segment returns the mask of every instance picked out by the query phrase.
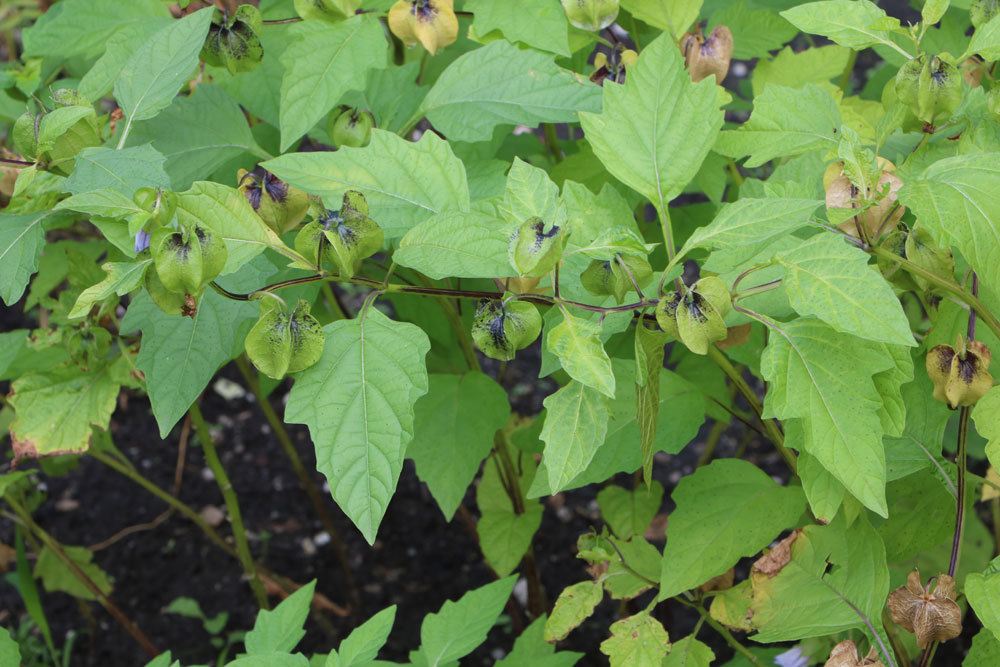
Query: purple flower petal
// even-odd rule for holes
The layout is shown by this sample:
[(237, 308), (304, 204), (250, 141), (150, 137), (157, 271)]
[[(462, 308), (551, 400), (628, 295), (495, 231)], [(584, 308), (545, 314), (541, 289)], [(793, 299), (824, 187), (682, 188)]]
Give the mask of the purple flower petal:
[(134, 249), (136, 253), (140, 253), (148, 248), (150, 244), (150, 234), (144, 230), (139, 230), (134, 240)]

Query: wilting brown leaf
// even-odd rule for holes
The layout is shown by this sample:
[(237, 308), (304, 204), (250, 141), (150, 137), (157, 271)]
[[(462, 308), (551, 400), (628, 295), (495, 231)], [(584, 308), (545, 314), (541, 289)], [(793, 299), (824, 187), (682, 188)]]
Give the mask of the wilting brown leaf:
[(795, 530), (771, 549), (754, 563), (752, 567), (753, 572), (772, 577), (777, 575), (781, 570), (791, 559), (791, 552), (792, 546), (800, 534), (801, 530)]

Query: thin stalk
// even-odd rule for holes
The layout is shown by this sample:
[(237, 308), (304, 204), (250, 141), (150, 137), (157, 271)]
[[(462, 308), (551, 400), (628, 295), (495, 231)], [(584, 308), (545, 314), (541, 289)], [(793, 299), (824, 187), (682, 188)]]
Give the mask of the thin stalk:
[(555, 126), (551, 123), (544, 123), (542, 126), (544, 138), (544, 142), (549, 153), (554, 163), (557, 164), (562, 162), (564, 157), (558, 143), (558, 138)]
[(155, 657), (159, 652), (148, 637), (129, 616), (122, 611), (79, 566), (65, 551), (60, 543), (34, 521), (27, 509), (17, 501), (8, 496), (5, 500), (15, 512), (25, 528), (47, 547), (62, 563), (69, 571), (98, 601), (101, 605), (130, 636), (138, 643), (145, 653), (151, 657)]
[(784, 437), (775, 420), (763, 418), (763, 407), (756, 394), (746, 382), (740, 373), (723, 353), (716, 346), (709, 346), (708, 357), (721, 368), (761, 421), (769, 437), (793, 473), (797, 470), (795, 454), (784, 446)]
[(851, 50), (848, 61), (846, 64), (839, 81), (839, 87), (847, 94), (849, 94), (848, 88), (849, 88), (855, 64), (857, 59), (858, 51)]
[(266, 591), (257, 571), (250, 549), (237, 495), (221, 462), (213, 439), (199, 406), (195, 404), (188, 410), (202, 446), (206, 461), (224, 498), (236, 545), (236, 551), (244, 572), (249, 580), (251, 588), (258, 605), (262, 609), (269, 609)]
[(729, 424), (723, 421), (715, 421), (706, 439), (705, 447), (697, 463), (697, 468), (707, 464), (712, 458), (723, 433), (728, 428)]
[(248, 385), (278, 442), (290, 462), (303, 490), (309, 499), (317, 516), (330, 538), (334, 553), (341, 567), (350, 598), (356, 606), (359, 601), (359, 594), (352, 573), (346, 545), (338, 530), (329, 511), (323, 495), (301, 459), (282, 420), (275, 411), (268, 396), (262, 390), (258, 376), (251, 368), (244, 356), (236, 357), (236, 365)]
[(968, 425), (971, 408), (963, 405), (960, 409), (956, 459), (957, 473), (957, 489), (955, 526), (949, 563), (948, 575), (954, 577), (960, 560), (961, 548), (965, 519), (965, 492), (967, 472), (967, 445)]

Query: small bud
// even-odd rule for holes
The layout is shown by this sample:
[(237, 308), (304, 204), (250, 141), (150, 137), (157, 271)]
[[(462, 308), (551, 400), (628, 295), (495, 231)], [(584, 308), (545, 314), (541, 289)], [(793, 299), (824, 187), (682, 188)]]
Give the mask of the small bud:
[(933, 384), (933, 395), (936, 400), (946, 403), (952, 410), (962, 406), (972, 406), (993, 386), (993, 379), (988, 371), (992, 354), (986, 345), (978, 341), (970, 341), (966, 343), (960, 338), (958, 350), (948, 345), (938, 345), (929, 350), (926, 357), (926, 370)]
[(963, 614), (955, 601), (955, 586), (953, 578), (946, 574), (939, 575), (935, 583), (928, 582), (926, 587), (922, 586), (919, 571), (914, 570), (908, 576), (906, 585), (895, 590), (890, 594), (887, 603), (893, 621), (908, 631), (915, 634), (918, 647), (924, 649), (933, 641), (942, 642), (959, 636), (962, 630), (961, 619)]
[(562, 0), (562, 4), (568, 20), (575, 28), (592, 32), (598, 32), (610, 26), (616, 20), (620, 7), (620, 0)]
[[(344, 194), (342, 208), (338, 211), (324, 210), (315, 221), (306, 224), (300, 231), (295, 240), (295, 247), (297, 251), (311, 261), (328, 261), (334, 263), (342, 277), (350, 277), (356, 273), (362, 261), (380, 250), (384, 242), (384, 233), (376, 222), (367, 216), (368, 207), (363, 195), (356, 191), (349, 191)], [(324, 249), (322, 258), (317, 257), (320, 246)]]
[(514, 358), (517, 351), (530, 345), (540, 334), (542, 322), (539, 312), (533, 304), (523, 301), (512, 300), (505, 304), (498, 300), (482, 299), (479, 304), (472, 325), (472, 337), (477, 347), (488, 357), (503, 361), (508, 361)]
[(236, 12), (231, 15), (215, 10), (208, 34), (200, 56), (207, 64), (225, 68), (232, 74), (254, 70), (263, 61), (263, 47), (259, 37), (263, 26), (259, 10), (252, 5), (245, 4), (239, 6)]
[(372, 129), (375, 125), (374, 117), (369, 111), (349, 108), (339, 113), (331, 114), (328, 129), (329, 136), (334, 145), (340, 147), (363, 147), (369, 143)]
[(220, 236), (198, 223), (188, 228), (178, 230), (162, 227), (153, 232), (151, 246), (155, 269), (165, 289), (181, 294), (197, 295), (205, 285), (221, 272), (226, 262), (228, 255), (225, 243)]
[(160, 188), (144, 187), (137, 190), (133, 196), (134, 203), (140, 208), (150, 213), (149, 227), (153, 229), (168, 225), (173, 219), (176, 211), (178, 200), (176, 193)]
[(241, 169), (238, 173), (238, 188), (244, 195), (253, 208), (267, 225), (278, 234), (283, 234), (297, 227), (304, 218), (309, 208), (309, 197), (305, 192), (286, 183), (262, 168), (258, 168), (251, 172)]
[(286, 312), (283, 304), (277, 298), (265, 297), (261, 299), (260, 314), (258, 320), (247, 335), (245, 346), (248, 357), (258, 370), (269, 377), (279, 379), (290, 373), (298, 372), (314, 365), (321, 357), (324, 345), (324, 338), (321, 325), (310, 313), (310, 307), (307, 301), (301, 299), (290, 314)]
[(1000, 0), (973, 0), (969, 7), (970, 18), (973, 25), (977, 29), (1000, 13)]
[(886, 667), (879, 659), (873, 646), (867, 654), (864, 658), (860, 657), (856, 644), (853, 640), (845, 640), (834, 646), (824, 667)]
[(553, 226), (546, 230), (544, 221), (538, 217), (532, 217), (523, 223), (511, 238), (509, 246), (509, 255), (512, 266), (523, 276), (534, 277), (542, 277), (551, 271), (559, 261), (567, 240), (567, 233), (558, 226)]
[(714, 276), (700, 279), (684, 295), (676, 309), (676, 321), (679, 340), (695, 354), (707, 354), (709, 344), (727, 338), (727, 329), (724, 320), (732, 305), (730, 294), (722, 280)]
[[(917, 227), (910, 231), (906, 238), (905, 245), (905, 255), (907, 259), (935, 275), (948, 280), (954, 280), (955, 263), (950, 249), (941, 247), (935, 244), (926, 230), (922, 227)], [(913, 279), (921, 289), (928, 290), (931, 286), (926, 280), (918, 275), (913, 275)]]
[(897, 73), (894, 85), (897, 98), (909, 107), (913, 114), (922, 122), (933, 125), (948, 119), (962, 100), (963, 82), (961, 74), (954, 65), (937, 56), (920, 55), (904, 64)]
[(389, 9), (388, 22), (390, 30), (408, 47), (420, 43), (432, 56), (439, 50), (455, 42), (458, 34), (458, 21), (453, 8), (453, 0), (399, 0)]
[(858, 239), (859, 223), (871, 242), (877, 242), (876, 236), (880, 229), (883, 233), (894, 228), (905, 212), (905, 206), (896, 206), (898, 199), (898, 193), (904, 183), (895, 175), (895, 165), (891, 162), (879, 157), (876, 164), (879, 170), (877, 182), (863, 193), (859, 189), (844, 172), (842, 163), (836, 162), (830, 165), (824, 174), (825, 197), (827, 209), (865, 209), (857, 215), (839, 224), (839, 229)]
[(339, 21), (353, 16), (358, 8), (358, 4), (352, 0), (294, 0), (294, 6), (298, 15), (304, 19), (321, 19), (333, 21)]
[(186, 303), (186, 297), (184, 294), (175, 292), (167, 289), (163, 284), (156, 269), (146, 271), (144, 285), (153, 303), (165, 313), (169, 315), (180, 315), (184, 311)]
[(721, 85), (728, 73), (733, 51), (733, 35), (729, 28), (723, 25), (719, 25), (714, 28), (707, 40), (699, 33), (695, 34), (689, 33), (683, 36), (680, 43), (680, 47), (685, 59), (686, 66), (693, 81), (697, 82), (711, 75), (715, 76), (717, 84)]
[(622, 257), (625, 267), (617, 260), (595, 260), (581, 273), (581, 283), (585, 289), (598, 296), (613, 295), (618, 303), (622, 303), (627, 293), (635, 288), (628, 274), (629, 271), (640, 288), (646, 286), (652, 278), (652, 268), (646, 259), (633, 256)]

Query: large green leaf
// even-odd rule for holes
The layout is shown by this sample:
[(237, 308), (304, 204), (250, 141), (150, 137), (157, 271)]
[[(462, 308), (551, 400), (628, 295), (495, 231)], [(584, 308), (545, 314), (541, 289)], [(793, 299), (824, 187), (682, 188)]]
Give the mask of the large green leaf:
[(63, 184), (66, 191), (75, 195), (105, 189), (113, 190), (125, 197), (131, 199), (136, 190), (142, 187), (170, 188), (170, 179), (165, 169), (166, 157), (147, 144), (118, 150), (101, 147), (87, 148), (77, 155), (73, 172)]
[(733, 34), (733, 59), (744, 60), (767, 57), (769, 54), (794, 38), (798, 32), (794, 26), (771, 9), (758, 6), (745, 0), (737, 0), (712, 14), (710, 23), (705, 32), (718, 25), (723, 25), (729, 28)]
[(617, 621), (610, 626), (611, 636), (601, 643), (600, 651), (609, 657), (611, 667), (659, 667), (671, 648), (667, 632), (659, 621), (653, 618), (646, 610), (637, 614)]
[(420, 629), (421, 643), (419, 657), (427, 667), (440, 667), (450, 664), (467, 655), (483, 642), (502, 611), (513, 589), (516, 578), (509, 577), (494, 582), (465, 594), (457, 602), (447, 601), (438, 612), (426, 616)]
[(536, 619), (518, 636), (510, 653), (496, 663), (494, 667), (524, 667), (528, 665), (535, 667), (573, 667), (581, 658), (583, 654), (565, 651), (557, 653), (555, 647), (544, 639), (544, 631), (548, 616), (542, 615)]
[(305, 634), (304, 625), (310, 610), (316, 583), (314, 579), (300, 588), (271, 610), (264, 609), (258, 613), (253, 629), (245, 635), (244, 642), (247, 652), (252, 655), (265, 655), (276, 652), (288, 653), (294, 649)]
[(543, 508), (537, 500), (529, 503), (524, 512), (519, 514), (513, 511), (501, 512), (496, 511), (484, 513), (477, 523), (476, 528), (481, 550), (488, 563), (499, 576), (504, 576), (514, 571), (530, 546), (533, 538), (541, 523)]
[(694, 85), (691, 80), (675, 42), (664, 35), (643, 49), (636, 65), (630, 67), (625, 85), (606, 82), (604, 86), (604, 106), (601, 114), (583, 113), (580, 119), (588, 141), (599, 159), (612, 175), (651, 201), (664, 214), (668, 202), (679, 194), (695, 175), (711, 149), (723, 122), (723, 114), (719, 107), (720, 99), (712, 76)]
[(804, 420), (804, 447), (863, 504), (882, 516), (888, 515), (885, 497), (886, 469), (880, 415), (882, 403), (871, 376), (890, 368), (893, 362), (864, 341), (835, 331), (821, 322), (809, 319), (801, 319), (786, 323), (770, 323), (770, 341), (761, 358), (761, 372), (769, 387), (765, 400), (765, 417)]
[(555, 602), (551, 613), (545, 625), (545, 638), (548, 643), (564, 639), (572, 630), (578, 626), (591, 615), (604, 596), (604, 591), (601, 583), (589, 579), (566, 587), (561, 591)]
[(755, 97), (760, 95), (769, 85), (778, 85), (797, 88), (809, 83), (819, 83), (830, 80), (842, 74), (852, 53), (850, 49), (837, 45), (827, 45), (795, 51), (790, 47), (785, 47), (772, 59), (758, 61), (752, 73), (752, 88)]
[(367, 667), (376, 657), (378, 652), (387, 641), (395, 619), (397, 606), (393, 605), (382, 610), (354, 629), (340, 644), (337, 650), (331, 653), (327, 659), (324, 667)]
[(863, 514), (848, 527), (846, 519), (840, 517), (828, 526), (808, 526), (791, 538), (791, 559), (782, 565), (779, 552), (767, 569), (756, 567), (752, 570), (753, 601), (751, 605), (751, 623), (759, 632), (752, 637), (759, 642), (791, 641), (811, 637), (822, 636), (854, 628), (863, 628), (865, 621), (858, 612), (877, 627), (881, 627), (881, 615), (889, 589), (889, 576), (883, 543)]
[(688, 30), (698, 17), (703, 3), (702, 0), (622, 0), (621, 4), (623, 8), (636, 18), (654, 27), (667, 31), (676, 41)]
[(264, 163), (264, 167), (282, 179), (313, 194), (321, 196), (328, 207), (339, 210), (343, 193), (352, 188), (360, 191), (367, 197), (372, 218), (378, 222), (388, 239), (399, 238), (411, 228), (442, 211), (469, 211), (469, 193), (464, 166), (447, 143), (432, 132), (426, 132), (418, 142), (410, 142), (392, 133), (376, 129), (372, 131), (371, 143), (363, 148), (342, 148), (337, 151), (289, 154)]
[(964, 584), (964, 591), (969, 603), (984, 627), (991, 631), (998, 640), (1000, 640), (1000, 573), (990, 569), (986, 572), (969, 574), (966, 578)]
[(193, 73), (199, 61), (199, 55), (206, 37), (214, 8), (207, 7), (174, 22), (160, 30), (132, 56), (122, 69), (114, 88), (114, 95), (126, 117), (125, 128), (122, 132), (127, 134), (131, 125), (137, 121), (153, 118), (169, 105), (181, 87)]
[(996, 468), (1000, 469), (1000, 387), (994, 387), (986, 395), (982, 397), (973, 409), (972, 416), (977, 432), (988, 440), (985, 452), (991, 464)]
[(603, 518), (615, 535), (625, 540), (635, 535), (643, 536), (662, 504), (664, 490), (662, 484), (654, 480), (648, 488), (644, 486), (629, 490), (617, 485), (608, 485), (597, 494), (597, 502)]
[(368, 70), (385, 67), (387, 63), (388, 49), (378, 17), (373, 14), (362, 14), (341, 22), (305, 21), (292, 28), (293, 40), (283, 52), (280, 60), (285, 69), (281, 85), (280, 112), (281, 150), (285, 151), (324, 117), (350, 89), (363, 89)]
[(671, 496), (677, 508), (671, 513), (662, 565), (660, 598), (664, 599), (694, 588), (733, 567), (740, 558), (754, 555), (770, 543), (781, 531), (794, 526), (805, 510), (805, 498), (800, 488), (779, 486), (768, 475), (752, 464), (738, 459), (719, 459), (682, 479)]
[(0, 295), (7, 306), (11, 306), (21, 298), (32, 274), (37, 270), (39, 257), (44, 243), (45, 235), (42, 222), (49, 214), (48, 210), (34, 213), (20, 214), (0, 213)]
[(78, 298), (68, 316), (72, 319), (81, 318), (87, 315), (93, 305), (113, 295), (122, 296), (130, 292), (138, 287), (152, 262), (150, 256), (138, 261), (132, 262), (108, 262), (101, 267), (106, 273), (105, 278), (100, 282), (84, 290)]
[(836, 149), (839, 143), (839, 133), (842, 122), (838, 106), (828, 90), (814, 84), (808, 84), (800, 88), (772, 85), (766, 87), (754, 101), (754, 109), (750, 119), (736, 130), (726, 130), (721, 133), (714, 147), (716, 151), (733, 158), (749, 157), (745, 163), (747, 167), (757, 167), (774, 158), (798, 155), (813, 151), (825, 152)]
[(1000, 58), (1000, 22), (995, 15), (991, 20), (977, 28), (974, 33), (963, 58), (976, 54), (980, 55), (985, 61), (994, 61)]
[(34, 25), (23, 31), (25, 57), (81, 58), (92, 59), (101, 54), (109, 38), (132, 25), (169, 16), (167, 9), (160, 0), (133, 0), (123, 3), (119, 0), (64, 0), (41, 15)]
[[(218, 169), (235, 158), (248, 153), (260, 158), (271, 157), (259, 147), (251, 132), (242, 109), (218, 86), (205, 84), (199, 86), (193, 95), (178, 98), (154, 119), (137, 124), (130, 135), (129, 144), (136, 145), (149, 143), (166, 158), (165, 166), (174, 190), (186, 189), (195, 181), (209, 177)], [(235, 184), (235, 171), (231, 176)]]
[(510, 262), (508, 250), (511, 232), (509, 223), (494, 216), (474, 211), (445, 211), (414, 227), (403, 237), (393, 259), (397, 264), (415, 269), (433, 279), (447, 278), (512, 277), (518, 275)]
[(919, 225), (928, 230), (939, 244), (958, 248), (989, 290), (1000, 284), (1000, 190), (996, 186), (1000, 173), (1000, 152), (959, 156), (940, 160), (928, 166), (918, 178), (907, 181), (899, 194), (899, 198), (915, 215)]
[(600, 109), (600, 89), (583, 77), (556, 65), (550, 56), (537, 51), (521, 49), (504, 40), (498, 40), (460, 56), (443, 72), (425, 98), (421, 110), (435, 127), (453, 141), (479, 141), (491, 138), (494, 128), (500, 125), (522, 125), (535, 126), (544, 122), (576, 122), (581, 111), (596, 111)]
[[(111, 92), (121, 71), (131, 56), (157, 32), (171, 23), (173, 18), (167, 15), (131, 22), (118, 30), (107, 40), (104, 52), (94, 65), (80, 80), (77, 90), (86, 100), (99, 100)], [(91, 4), (101, 4), (96, 2)]]
[(691, 635), (673, 643), (670, 653), (662, 662), (662, 667), (709, 667), (715, 659), (715, 654), (711, 648)]
[(472, 29), (481, 37), (485, 37), (494, 31), (499, 31), (508, 42), (519, 42), (543, 51), (548, 51), (564, 56), (569, 56), (568, 25), (565, 12), (558, 0), (512, 0), (508, 2), (496, 2), (492, 0), (469, 0), (466, 4), (466, 9), (474, 14)]
[(122, 323), (122, 333), (142, 330), (142, 342), (136, 364), (145, 376), (147, 390), (161, 435), (164, 439), (205, 388), (220, 366), (242, 351), (243, 338), (257, 317), (258, 309), (254, 303), (228, 300), (208, 289), (201, 298), (194, 318), (165, 314), (144, 293), (132, 301)]
[(845, 242), (841, 236), (829, 233), (821, 233), (777, 255), (777, 262), (785, 268), (783, 284), (791, 305), (802, 317), (813, 316), (822, 320), (838, 331), (874, 341), (907, 346), (915, 345), (908, 320), (894, 291), (874, 266), (868, 266), (869, 254)]
[(812, 213), (822, 204), (819, 200), (774, 198), (742, 198), (735, 202), (724, 206), (710, 224), (697, 228), (686, 241), (678, 256), (682, 256), (697, 248), (702, 248), (713, 252), (711, 258), (713, 270), (721, 273), (734, 269), (753, 257), (773, 242), (809, 225)]
[(891, 37), (891, 31), (875, 26), (886, 23), (887, 16), (884, 10), (868, 0), (822, 0), (817, 2), (803, 3), (781, 12), (783, 17), (803, 32), (822, 35), (843, 46), (858, 50), (877, 45), (886, 45), (897, 48)]
[(615, 397), (615, 380), (610, 359), (600, 339), (601, 325), (586, 319), (572, 315), (569, 311), (564, 309), (562, 321), (547, 332), (546, 344), (550, 351), (558, 357), (564, 369), (574, 380), (611, 398)]
[(407, 449), (407, 457), (414, 461), (418, 475), (427, 485), (446, 519), (450, 520), (461, 502), (482, 461), (491, 450), (496, 431), (504, 426), (510, 414), (510, 409), (505, 391), (489, 377), (479, 372), (470, 372), (464, 375), (429, 375), (429, 392), (416, 403), (413, 438)]
[(327, 478), (333, 497), (370, 543), (374, 542), (377, 530), (394, 490), (401, 470), (406, 446), (413, 436), (414, 404), (429, 388), (424, 358), (431, 344), (422, 330), (412, 324), (394, 322), (374, 308), (369, 308), (355, 319), (338, 321), (324, 327), (326, 341), (322, 357), (317, 363), (297, 376), (285, 412), (286, 422), (307, 424), (316, 449), (317, 467)]
[(124, 358), (120, 356), (118, 361), (85, 371), (75, 366), (64, 366), (48, 371), (23, 375), (12, 383), (9, 401), (15, 412), (15, 418), (10, 427), (11, 440), (16, 458), (84, 452), (89, 448), (92, 427), (106, 429), (115, 407), (121, 383), (128, 371)]
[(576, 381), (571, 382), (545, 399), (546, 416), (540, 439), (545, 442), (544, 459), (548, 477), (548, 488), (554, 493), (567, 487), (574, 478), (585, 470), (604, 441), (608, 426), (609, 417), (607, 399), (596, 390)]

